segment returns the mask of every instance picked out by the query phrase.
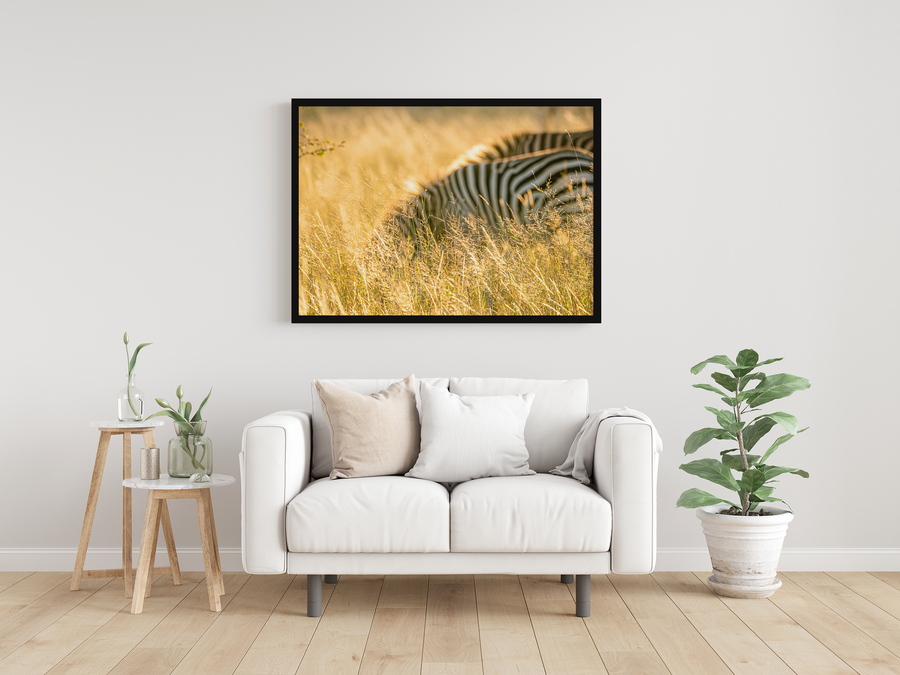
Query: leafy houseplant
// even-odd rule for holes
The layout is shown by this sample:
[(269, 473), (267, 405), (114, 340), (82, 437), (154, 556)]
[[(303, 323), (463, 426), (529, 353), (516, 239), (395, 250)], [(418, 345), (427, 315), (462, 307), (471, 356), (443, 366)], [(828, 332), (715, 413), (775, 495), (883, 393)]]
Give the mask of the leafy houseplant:
[(178, 408), (173, 407), (166, 399), (156, 398), (156, 403), (163, 409), (147, 417), (166, 416), (173, 420), (177, 437), (169, 441), (167, 470), (171, 476), (188, 477), (195, 473), (212, 474), (212, 442), (205, 435), (206, 422), (202, 418), (202, 412), (210, 397), (212, 388), (192, 416), (192, 403), (183, 400), (183, 388), (180, 384), (175, 391), (178, 401)]
[[(153, 343), (141, 343), (135, 350), (132, 356), (129, 352), (129, 340), (127, 330), (122, 337), (126, 350), (126, 363), (127, 369), (126, 388), (120, 392), (118, 416), (120, 421), (141, 421), (143, 413), (143, 392), (136, 388), (133, 383), (134, 371), (138, 355), (142, 349)], [(127, 409), (131, 410), (132, 415), (128, 415)]]
[[(680, 469), (737, 493), (737, 503), (716, 496), (696, 488), (687, 489), (676, 502), (678, 507), (694, 508), (726, 503), (732, 508), (723, 512), (732, 515), (769, 515), (765, 510), (754, 511), (763, 502), (784, 502), (773, 495), (775, 479), (784, 474), (795, 474), (805, 478), (810, 475), (804, 470), (768, 464), (768, 460), (776, 450), (804, 429), (798, 429), (797, 417), (783, 412), (760, 413), (760, 406), (808, 388), (810, 384), (807, 379), (783, 373), (770, 375), (757, 371), (760, 367), (782, 360), (777, 358), (760, 362), (757, 352), (750, 348), (739, 352), (735, 361), (724, 355), (714, 356), (692, 367), (691, 372), (696, 375), (709, 364), (723, 365), (729, 373), (714, 372), (711, 377), (719, 387), (709, 384), (693, 384), (695, 388), (703, 389), (718, 394), (729, 409), (706, 407), (717, 419), (719, 427), (701, 429), (692, 433), (684, 443), (684, 452), (687, 456), (713, 440), (728, 440), (737, 445), (719, 453), (721, 459), (707, 458), (695, 460), (681, 465)], [(777, 424), (787, 433), (778, 437), (763, 454), (750, 454), (758, 442)], [(747, 416), (758, 412), (754, 419), (748, 421)], [(756, 387), (748, 387), (755, 381)]]

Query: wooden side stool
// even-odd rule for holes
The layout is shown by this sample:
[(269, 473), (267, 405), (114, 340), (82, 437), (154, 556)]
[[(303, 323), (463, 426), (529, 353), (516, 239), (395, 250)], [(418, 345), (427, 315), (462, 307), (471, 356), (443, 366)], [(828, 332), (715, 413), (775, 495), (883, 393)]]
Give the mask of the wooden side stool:
[[(72, 580), (70, 590), (79, 590), (82, 578), (124, 577), (126, 597), (132, 597), (133, 574), (132, 555), (132, 494), (129, 488), (123, 487), (122, 506), (122, 568), (99, 570), (83, 570), (111, 437), (121, 434), (123, 441), (123, 479), (132, 476), (131, 434), (142, 434), (145, 447), (155, 446), (154, 428), (163, 425), (163, 420), (156, 419), (151, 421), (133, 422), (105, 421), (91, 422), (91, 426), (99, 428), (100, 435)], [(176, 558), (170, 558), (171, 562), (169, 567), (154, 569), (156, 574), (171, 574), (176, 584), (181, 584), (180, 572)], [(174, 542), (168, 510), (162, 514), (162, 524), (167, 543), (174, 551)]]
[[(196, 503), (210, 607), (211, 611), (221, 611), (221, 597), (225, 592), (210, 491), (211, 488), (233, 484), (236, 479), (230, 475), (212, 474), (209, 482), (199, 483), (191, 482), (189, 478), (176, 478), (161, 473), (159, 480), (141, 480), (138, 476), (123, 480), (123, 487), (148, 490), (147, 504), (141, 541), (139, 562), (132, 601), (131, 614), (142, 613), (144, 598), (150, 595), (150, 572), (159, 573), (154, 566), (160, 523), (167, 512), (166, 499), (195, 499)], [(177, 560), (174, 540), (166, 536), (166, 544), (170, 560)]]

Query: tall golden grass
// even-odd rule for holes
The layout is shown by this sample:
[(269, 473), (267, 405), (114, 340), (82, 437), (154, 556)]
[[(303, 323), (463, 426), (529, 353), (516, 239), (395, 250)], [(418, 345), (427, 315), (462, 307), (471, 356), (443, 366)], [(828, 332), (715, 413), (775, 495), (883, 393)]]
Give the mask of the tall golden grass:
[(300, 315), (589, 315), (593, 313), (593, 199), (584, 200), (580, 214), (563, 218), (550, 210), (537, 214), (534, 223), (507, 222), (505, 227), (490, 229), (480, 222), (448, 220), (440, 242), (426, 237), (417, 243), (409, 241), (390, 223), (389, 214), (413, 193), (413, 183), (431, 182), (441, 176), (445, 167), (471, 147), (511, 133), (592, 128), (592, 110), (581, 108), (513, 108), (313, 108), (300, 110), (300, 117), (311, 135), (345, 145), (320, 157), (306, 156), (299, 160), (298, 274)]

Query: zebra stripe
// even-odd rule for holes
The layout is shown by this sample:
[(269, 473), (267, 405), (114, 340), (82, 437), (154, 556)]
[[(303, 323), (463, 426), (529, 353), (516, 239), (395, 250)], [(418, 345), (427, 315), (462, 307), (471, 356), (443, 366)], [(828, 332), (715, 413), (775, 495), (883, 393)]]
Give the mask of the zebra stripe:
[(429, 228), (437, 239), (443, 234), (445, 220), (452, 218), (464, 219), (479, 217), (496, 230), (507, 217), (521, 223), (531, 222), (532, 213), (548, 207), (562, 214), (574, 214), (583, 209), (580, 200), (593, 195), (593, 154), (584, 150), (569, 149), (546, 151), (505, 159), (466, 165), (427, 185), (394, 216), (394, 222), (406, 237), (416, 237)]
[(520, 133), (504, 137), (491, 143), (476, 145), (454, 160), (446, 170), (451, 171), (468, 164), (486, 162), (554, 149), (577, 148), (593, 153), (593, 129), (572, 133), (564, 132)]

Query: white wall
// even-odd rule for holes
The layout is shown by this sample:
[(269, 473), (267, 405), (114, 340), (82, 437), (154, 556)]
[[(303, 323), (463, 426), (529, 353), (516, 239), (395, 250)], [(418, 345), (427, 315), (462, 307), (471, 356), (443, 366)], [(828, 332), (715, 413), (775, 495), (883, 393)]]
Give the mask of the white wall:
[[(366, 3), (232, 2), (5, 2), (0, 9), (0, 269), (2, 308), (0, 399), (0, 566), (69, 568), (74, 559), (97, 438), (88, 421), (112, 417), (123, 374), (122, 332), (153, 344), (139, 356), (139, 384), (149, 395), (171, 397), (180, 383), (195, 403), (213, 386), (207, 415), (219, 472), (237, 475), (242, 426), (271, 410), (308, 406), (312, 377), (467, 375), (590, 379), (593, 407), (627, 405), (652, 415), (666, 443), (660, 470), (659, 544), (670, 566), (705, 546), (694, 514), (673, 506), (680, 491), (699, 482), (678, 471), (684, 437), (713, 420), (703, 409), (714, 398), (694, 389), (688, 367), (708, 356), (752, 346), (765, 357), (786, 356), (785, 370), (810, 378), (813, 388), (783, 403), (812, 429), (783, 449), (782, 462), (810, 470), (811, 479), (785, 478), (781, 493), (798, 513), (785, 546), (823, 553), (809, 564), (823, 568), (842, 550), (850, 567), (900, 563), (900, 530), (854, 515), (856, 506), (891, 519), (896, 502), (894, 414), (897, 380), (898, 205), (900, 10), (894, 3), (792, 2), (566, 3), (564, 11), (545, 2)], [(602, 326), (290, 325), (289, 98), (302, 97), (602, 97)], [(112, 446), (91, 546), (114, 561), (119, 539), (118, 445)], [(215, 493), (220, 542), (232, 567), (240, 544), (239, 487)], [(176, 536), (186, 550), (200, 546), (192, 506), (173, 506)]]

